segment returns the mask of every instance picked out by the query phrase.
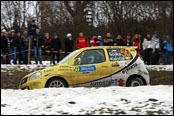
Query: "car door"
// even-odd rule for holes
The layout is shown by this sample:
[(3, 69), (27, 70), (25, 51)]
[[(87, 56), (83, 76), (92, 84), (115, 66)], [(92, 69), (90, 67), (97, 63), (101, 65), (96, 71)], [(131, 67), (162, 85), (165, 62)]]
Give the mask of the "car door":
[(106, 61), (106, 59), (104, 49), (89, 49), (91, 50), (86, 50), (84, 51), (74, 59), (76, 62), (76, 59), (80, 59), (80, 62), (74, 66), (73, 70), (71, 76), (72, 74), (72, 80), (75, 85), (83, 84), (83, 86), (90, 86), (92, 81), (94, 81), (103, 77), (110, 74), (110, 70), (108, 70), (109, 65)]
[[(127, 75), (127, 71), (125, 70), (124, 69), (125, 73), (126, 74), (120, 73), (116, 73), (118, 72), (128, 65), (132, 59), (133, 58), (131, 54), (128, 49), (122, 48), (113, 48), (111, 49), (107, 49), (108, 55), (109, 55), (109, 59), (111, 63), (111, 68), (112, 66), (111, 70), (112, 76), (112, 80), (115, 80), (119, 83), (115, 83), (115, 85), (122, 85), (124, 82), (123, 83), (124, 79), (123, 81), (124, 77), (128, 76)], [(122, 84), (119, 84), (120, 83)]]

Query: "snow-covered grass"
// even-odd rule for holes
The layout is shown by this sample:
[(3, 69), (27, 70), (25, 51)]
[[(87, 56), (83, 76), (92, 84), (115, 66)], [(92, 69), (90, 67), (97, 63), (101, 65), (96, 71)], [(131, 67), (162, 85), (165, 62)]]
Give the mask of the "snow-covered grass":
[(160, 85), (158, 86), (153, 86), (131, 87), (116, 87), (86, 88), (82, 87), (76, 88), (64, 88), (56, 89), (56, 88), (28, 90), (18, 90), (6, 89), (8, 90), (1, 89), (1, 115), (10, 114), (23, 115), (28, 114), (42, 114), (46, 115), (48, 114), (52, 115), (52, 114), (56, 115), (67, 114), (83, 114), (87, 115), (90, 114), (127, 114), (125, 115), (134, 114), (173, 114), (173, 86), (168, 86)]
[(147, 69), (151, 70), (162, 71), (173, 71), (173, 64), (171, 65), (147, 65)]
[[(1, 72), (6, 72), (7, 70), (11, 70), (15, 68), (19, 71), (22, 70), (35, 71), (33, 70), (45, 68), (53, 66), (53, 64), (50, 64), (50, 61), (43, 61), (42, 64), (34, 64), (34, 61), (31, 61), (31, 64), (27, 65), (7, 65), (1, 64)], [(173, 71), (173, 64), (171, 65), (146, 65), (147, 69), (151, 70), (162, 71)]]

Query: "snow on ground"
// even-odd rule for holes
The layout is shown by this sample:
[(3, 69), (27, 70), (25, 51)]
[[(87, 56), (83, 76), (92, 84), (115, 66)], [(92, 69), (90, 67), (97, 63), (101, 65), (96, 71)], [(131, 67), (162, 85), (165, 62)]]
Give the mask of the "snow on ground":
[(142, 114), (140, 115), (147, 114), (173, 114), (173, 86), (161, 85), (156, 86), (152, 86), (130, 87), (116, 87), (86, 88), (82, 87), (76, 88), (62, 88), (58, 89), (54, 88), (41, 89), (29, 90), (16, 90), (6, 89), (8, 90), (1, 89), (1, 115), (10, 114), (22, 115), (37, 114), (51, 115), (74, 114), (86, 114), (84, 115), (93, 114), (124, 114), (128, 115), (135, 114)]
[[(50, 61), (43, 61), (43, 64), (42, 65), (38, 64), (34, 64), (34, 61), (31, 61), (31, 64), (27, 65), (13, 65), (9, 64), (7, 65), (1, 64), (1, 72), (6, 72), (6, 70), (11, 70), (15, 68), (19, 71), (21, 70), (25, 70), (32, 71), (36, 69), (46, 68), (49, 67), (53, 66), (53, 64), (50, 64)], [(173, 71), (173, 64), (171, 65), (146, 65), (147, 69), (151, 70), (162, 71)]]
[(151, 70), (162, 71), (173, 71), (173, 64), (171, 65), (147, 65), (147, 69)]

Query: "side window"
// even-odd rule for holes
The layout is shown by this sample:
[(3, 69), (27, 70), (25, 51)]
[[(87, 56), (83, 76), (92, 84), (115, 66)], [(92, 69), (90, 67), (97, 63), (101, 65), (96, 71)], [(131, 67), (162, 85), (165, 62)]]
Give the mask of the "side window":
[(99, 49), (95, 50), (89, 50), (83, 51), (80, 55), (75, 58), (75, 60), (78, 59), (79, 61), (79, 65), (92, 64), (101, 63), (106, 61), (104, 51), (103, 49)]
[(133, 58), (129, 50), (127, 49), (108, 49), (108, 51), (107, 49), (110, 61), (120, 61), (131, 60)]

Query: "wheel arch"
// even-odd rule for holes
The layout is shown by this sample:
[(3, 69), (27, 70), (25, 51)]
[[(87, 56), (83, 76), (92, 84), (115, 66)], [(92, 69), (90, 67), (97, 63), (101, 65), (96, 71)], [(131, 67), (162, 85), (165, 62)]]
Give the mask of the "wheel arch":
[(136, 74), (132, 74), (134, 75), (129, 76), (127, 80), (126, 81), (126, 87), (128, 83), (131, 78), (137, 77), (141, 79), (142, 79), (143, 82), (146, 86), (147, 84), (147, 83), (145, 79), (140, 75)]
[(45, 86), (46, 88), (46, 86), (50, 80), (55, 79), (55, 78), (60, 79), (64, 81), (66, 84), (68, 88), (69, 86), (69, 85), (67, 81), (63, 78), (59, 76), (55, 76), (50, 78), (46, 81)]

